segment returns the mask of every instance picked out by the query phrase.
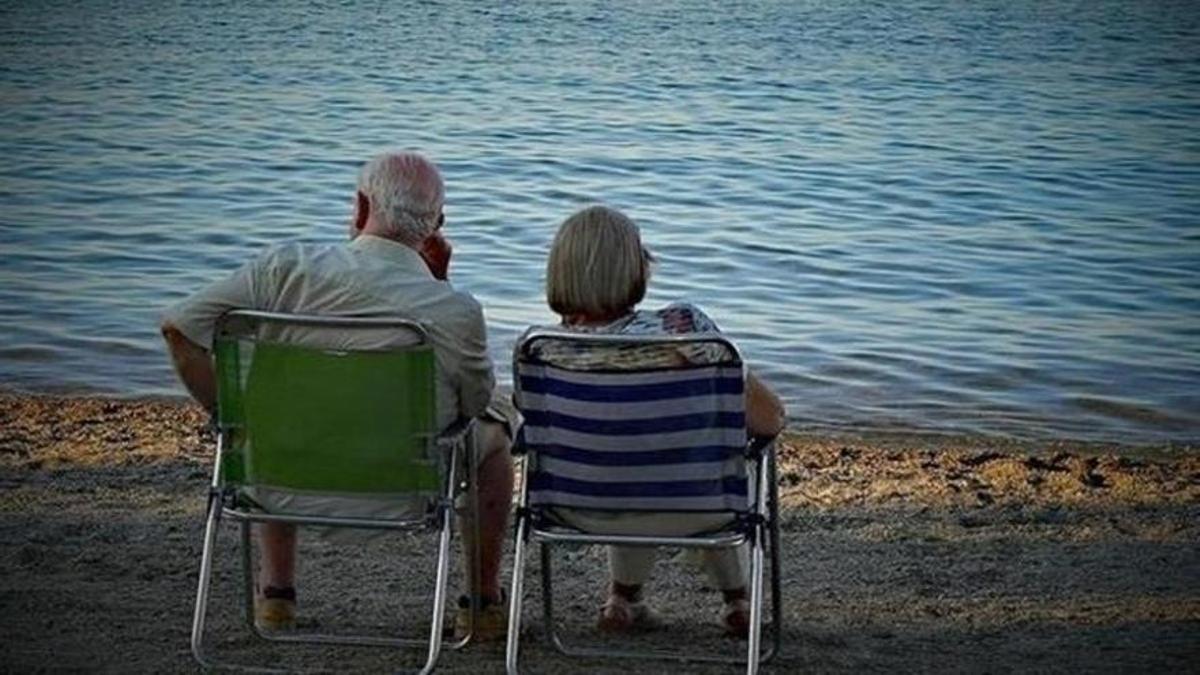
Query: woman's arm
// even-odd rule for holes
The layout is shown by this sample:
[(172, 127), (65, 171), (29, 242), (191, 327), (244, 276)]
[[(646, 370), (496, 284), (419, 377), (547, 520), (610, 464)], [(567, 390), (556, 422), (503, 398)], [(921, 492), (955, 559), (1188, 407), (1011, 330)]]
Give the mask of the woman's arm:
[[(786, 425), (786, 412), (779, 397), (747, 369), (745, 387), (745, 409), (747, 430), (751, 435), (773, 437), (779, 434)], [(699, 308), (688, 303), (676, 303), (659, 312), (664, 332), (671, 334), (721, 332), (715, 322)], [(677, 351), (678, 365), (689, 363), (713, 363), (729, 357), (725, 347), (715, 343), (710, 343), (704, 347), (690, 346), (692, 350), (701, 349), (700, 355), (689, 352)]]
[(778, 396), (755, 376), (752, 372), (747, 371), (745, 394), (746, 423), (749, 434), (757, 436), (776, 436), (782, 431), (786, 423), (786, 412), (782, 403)]

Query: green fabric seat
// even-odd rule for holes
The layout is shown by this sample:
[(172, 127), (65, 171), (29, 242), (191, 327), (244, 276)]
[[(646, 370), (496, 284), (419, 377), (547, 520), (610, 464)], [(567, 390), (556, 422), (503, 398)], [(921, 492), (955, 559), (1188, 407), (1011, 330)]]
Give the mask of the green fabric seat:
[(229, 337), (218, 339), (217, 354), (220, 382), (219, 425), (234, 430), (233, 444), (223, 455), (223, 469), (227, 485), (239, 484), (327, 494), (379, 495), (420, 493), (435, 496), (440, 488), (439, 465), (430, 447), (437, 432), (434, 383), (435, 366), (432, 348), (425, 346), (387, 352), (361, 352), (315, 349), (275, 343), (247, 344)]

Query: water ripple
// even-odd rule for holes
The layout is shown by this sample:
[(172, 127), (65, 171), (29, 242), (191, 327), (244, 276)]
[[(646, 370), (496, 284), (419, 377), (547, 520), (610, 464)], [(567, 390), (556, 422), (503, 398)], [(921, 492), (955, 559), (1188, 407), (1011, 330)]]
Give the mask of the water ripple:
[(331, 242), (343, 237), (357, 165), (379, 147), (417, 147), (440, 161), (448, 186), (447, 230), (455, 243), (454, 279), (479, 297), (487, 310), (494, 360), (505, 365), (513, 339), (526, 325), (553, 320), (542, 299), (543, 258), (558, 222), (575, 208), (598, 200), (621, 206), (637, 219), (660, 260), (648, 303), (690, 298), (707, 309), (786, 398), (795, 424), (822, 429), (904, 428), (1039, 437), (1193, 442), (1200, 438), (1200, 145), (1200, 11), (1193, 2), (889, 3), (761, 3), (732, 7), (705, 1), (597, 4), (562, 2), (500, 5), (347, 2), (323, 7), (284, 0), (266, 10), (229, 2), (103, 4), (99, 2), (0, 5), (0, 153), (0, 386), (59, 391), (178, 392), (156, 332), (161, 307), (232, 270), (261, 247), (284, 238)]

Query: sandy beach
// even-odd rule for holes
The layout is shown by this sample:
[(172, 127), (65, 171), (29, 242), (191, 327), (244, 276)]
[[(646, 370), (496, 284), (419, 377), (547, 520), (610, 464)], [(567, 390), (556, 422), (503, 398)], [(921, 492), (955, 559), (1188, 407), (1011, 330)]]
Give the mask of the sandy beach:
[[(1132, 672), (1180, 672), (1200, 669), (1200, 459), (1191, 447), (1132, 447), (919, 436), (852, 437), (790, 433), (780, 446), (780, 487), (783, 504), (784, 649), (766, 672)], [(0, 671), (195, 672), (188, 644), (212, 444), (201, 410), (179, 400), (0, 395)], [(426, 619), (400, 607), (421, 601), (433, 539), (401, 536), (345, 550), (310, 536), (302, 541), (300, 587), (302, 620), (311, 625), (419, 632)], [(340, 672), (382, 672), (410, 669), (419, 663), (415, 650), (280, 648), (257, 643), (240, 627), (236, 528), (226, 526), (216, 573), (212, 628), (213, 649), (229, 658)], [(650, 592), (668, 625), (634, 642), (733, 653), (744, 644), (721, 637), (717, 621), (718, 601), (685, 554), (664, 552)], [(603, 550), (590, 547), (557, 554), (558, 608), (572, 640), (602, 642), (591, 628), (604, 584)], [(731, 667), (566, 659), (555, 654), (541, 633), (542, 617), (531, 573), (522, 659), (526, 672), (738, 672)], [(503, 672), (502, 647), (484, 644), (442, 655), (440, 673)]]

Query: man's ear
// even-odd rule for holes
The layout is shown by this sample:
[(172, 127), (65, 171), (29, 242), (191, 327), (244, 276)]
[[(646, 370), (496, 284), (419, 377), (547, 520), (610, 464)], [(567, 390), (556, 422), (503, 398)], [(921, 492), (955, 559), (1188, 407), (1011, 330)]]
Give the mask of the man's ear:
[(357, 190), (356, 195), (356, 205), (353, 224), (355, 231), (360, 232), (363, 230), (370, 216), (370, 199), (363, 193)]

